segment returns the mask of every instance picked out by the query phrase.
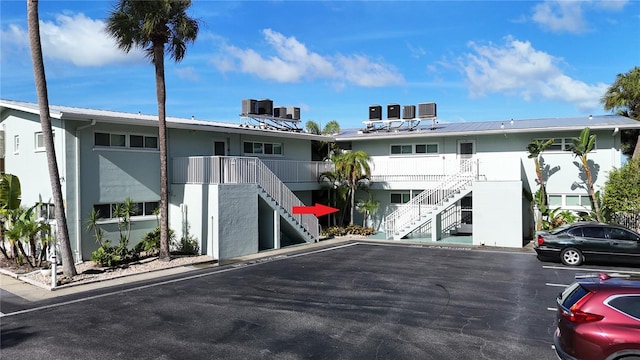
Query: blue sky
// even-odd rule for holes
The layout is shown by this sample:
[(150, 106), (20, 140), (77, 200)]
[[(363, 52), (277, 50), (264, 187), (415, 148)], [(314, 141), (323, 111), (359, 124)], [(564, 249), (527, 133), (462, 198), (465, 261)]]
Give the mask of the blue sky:
[[(452, 122), (560, 117), (605, 114), (599, 99), (618, 75), (640, 65), (640, 1), (335, 1), (194, 1), (188, 15), (201, 20), (199, 36), (180, 64), (166, 60), (167, 115), (239, 123), (242, 99), (272, 99), (275, 106), (300, 106), (302, 121), (313, 120), (321, 125), (336, 119), (342, 128), (360, 128), (368, 117), (369, 105), (437, 103), (439, 121)], [(104, 22), (115, 1), (40, 1), (41, 32), (50, 104), (157, 114), (153, 65), (136, 49), (124, 55), (103, 32)], [(26, 23), (26, 1), (0, 1), (0, 98), (36, 102)]]

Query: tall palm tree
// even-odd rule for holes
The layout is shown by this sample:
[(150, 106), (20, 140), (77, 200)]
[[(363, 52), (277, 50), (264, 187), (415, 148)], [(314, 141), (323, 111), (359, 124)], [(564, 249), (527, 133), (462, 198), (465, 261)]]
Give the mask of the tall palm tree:
[[(626, 74), (618, 74), (614, 83), (608, 89), (601, 99), (601, 102), (606, 110), (616, 111), (618, 115), (625, 116), (640, 121), (640, 67), (636, 66)], [(628, 155), (632, 153), (632, 159), (636, 160), (640, 158), (640, 131), (634, 130), (625, 130), (622, 132), (623, 152)]]
[(581, 131), (580, 136), (572, 139), (572, 144), (570, 147), (570, 151), (572, 151), (576, 157), (580, 158), (582, 166), (584, 170), (589, 194), (591, 198), (592, 205), (596, 215), (597, 220), (601, 222), (603, 221), (599, 205), (599, 200), (595, 193), (591, 170), (588, 161), (587, 154), (593, 150), (595, 146), (596, 135), (590, 134), (590, 129), (587, 127)]
[(39, 114), (47, 158), (48, 169), (55, 207), (56, 231), (62, 258), (63, 272), (65, 276), (71, 277), (77, 274), (71, 249), (65, 209), (63, 207), (64, 203), (53, 138), (49, 107), (47, 86), (42, 51), (39, 27), (38, 0), (27, 0), (28, 31), (29, 35), (33, 66), (35, 83), (39, 107)]
[(361, 186), (363, 181), (370, 179), (371, 175), (371, 169), (369, 163), (371, 160), (370, 156), (365, 152), (361, 150), (358, 151), (342, 153), (334, 157), (335, 171), (340, 174), (346, 181), (349, 188), (350, 206), (350, 224), (353, 226), (355, 202), (355, 193), (359, 186)]
[[(527, 149), (529, 153), (528, 158), (533, 158), (534, 160), (536, 173), (538, 181), (540, 187), (539, 192), (539, 198), (537, 199), (538, 205), (541, 209), (547, 206), (546, 188), (540, 161), (541, 156), (542, 152), (549, 148), (553, 143), (555, 139), (550, 139), (546, 141), (539, 140), (535, 140), (527, 145)], [(542, 219), (542, 215), (540, 212), (536, 221), (536, 230), (541, 230)]]
[(158, 110), (160, 165), (160, 245), (159, 259), (166, 261), (170, 260), (169, 245), (168, 206), (168, 171), (166, 117), (166, 92), (164, 66), (165, 50), (175, 62), (180, 62), (186, 54), (186, 45), (195, 41), (199, 28), (198, 21), (186, 15), (186, 10), (192, 5), (190, 0), (177, 1), (167, 0), (146, 1), (120, 0), (111, 12), (107, 20), (106, 32), (115, 39), (119, 48), (125, 52), (129, 52), (132, 47), (142, 48), (155, 67), (156, 91)]

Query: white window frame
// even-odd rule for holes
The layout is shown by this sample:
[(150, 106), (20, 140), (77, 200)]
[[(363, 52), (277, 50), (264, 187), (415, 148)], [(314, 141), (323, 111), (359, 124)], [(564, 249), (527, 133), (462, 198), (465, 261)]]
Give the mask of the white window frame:
[[(553, 138), (554, 140), (553, 144), (543, 152), (558, 153), (567, 151), (571, 151), (570, 149), (573, 143), (573, 138), (562, 137), (564, 138)], [(532, 139), (540, 142), (546, 142), (552, 138), (546, 138), (544, 139)], [(597, 150), (597, 138), (594, 144), (593, 152)], [(560, 149), (557, 148), (559, 145)]]
[[(568, 194), (554, 193), (547, 194), (549, 206), (551, 208), (559, 208), (570, 210), (591, 210), (591, 204), (590, 195), (583, 193), (572, 193)], [(579, 205), (567, 205), (567, 197), (578, 197)], [(560, 197), (560, 204), (552, 203), (551, 198), (557, 198)]]
[[(118, 217), (113, 217), (113, 211), (117, 203), (98, 203), (93, 205), (93, 207), (98, 206), (109, 206), (109, 214), (104, 214), (100, 213), (100, 219), (97, 223), (108, 223), (117, 222)], [(152, 212), (148, 214), (146, 212), (146, 205), (150, 203), (157, 203), (159, 207), (160, 200), (155, 201), (143, 201), (135, 202), (138, 206), (138, 208), (142, 211), (142, 215), (132, 215), (131, 218), (133, 220), (144, 220), (155, 217), (155, 214)]]
[[(125, 150), (143, 152), (155, 152), (159, 151), (159, 138), (156, 134), (133, 133), (121, 132), (99, 131), (94, 131), (93, 136), (93, 143), (94, 149), (107, 150)], [(96, 144), (96, 134), (105, 134), (109, 136), (109, 145), (100, 145)], [(138, 136), (143, 138), (143, 147), (131, 147), (131, 136)], [(124, 146), (112, 145), (112, 136), (124, 136), (125, 142)], [(146, 142), (147, 138), (156, 138), (156, 148), (146, 147)]]
[[(389, 148), (389, 156), (396, 156), (417, 155), (421, 156), (426, 155), (436, 155), (440, 154), (440, 148), (438, 143), (418, 143), (414, 144), (391, 144)], [(425, 152), (417, 152), (417, 146), (425, 146)], [(436, 152), (427, 152), (429, 146), (436, 146)], [(399, 153), (394, 153), (394, 147), (399, 147), (400, 151)], [(404, 152), (402, 151), (408, 147), (410, 147), (410, 152)]]
[[(275, 143), (258, 141), (244, 140), (243, 143), (243, 154), (248, 155), (258, 155), (278, 157), (284, 156), (284, 143)], [(265, 153), (266, 145), (271, 145), (273, 149), (279, 147), (281, 153)], [(251, 144), (252, 152), (246, 152), (246, 144)], [(254, 150), (256, 144), (259, 144), (261, 148), (261, 152), (257, 152)]]
[[(44, 137), (44, 133), (41, 131), (39, 132), (35, 132), (34, 135), (34, 152), (42, 152), (46, 151), (46, 148), (44, 143), (45, 141)], [(42, 145), (38, 147), (38, 141), (39, 137), (41, 139)], [(52, 132), (52, 134), (55, 138), (55, 132)]]
[[(410, 191), (393, 191), (389, 193), (389, 203), (392, 205), (400, 205), (408, 203), (414, 195), (412, 197), (412, 192)], [(397, 196), (397, 195), (401, 196), (401, 202), (394, 202), (393, 200), (393, 196)], [(407, 199), (404, 198), (407, 197)]]
[[(140, 133), (131, 133), (127, 134), (127, 142), (128, 140), (127, 147), (129, 148), (137, 150), (159, 150), (159, 139), (157, 135), (153, 135)], [(131, 137), (134, 136), (142, 137), (143, 145), (142, 147), (135, 147), (131, 146)], [(147, 138), (155, 138), (156, 140), (156, 147), (147, 147), (146, 145)]]
[(20, 142), (20, 140), (19, 135), (14, 135), (14, 154), (19, 154)]

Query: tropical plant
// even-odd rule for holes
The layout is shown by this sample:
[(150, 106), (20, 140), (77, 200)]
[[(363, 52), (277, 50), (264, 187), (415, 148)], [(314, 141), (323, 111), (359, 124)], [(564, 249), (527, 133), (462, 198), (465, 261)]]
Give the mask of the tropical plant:
[(604, 192), (602, 199), (602, 209), (603, 213), (608, 220), (612, 218), (617, 214), (623, 214), (636, 215), (640, 214), (640, 159), (630, 161), (621, 168), (610, 171), (607, 182), (605, 183)]
[(357, 205), (357, 208), (359, 212), (364, 214), (363, 221), (363, 227), (365, 227), (369, 216), (371, 216), (376, 213), (380, 206), (380, 202), (373, 199), (371, 195), (366, 201), (360, 200)]
[(46, 235), (50, 230), (50, 225), (45, 222), (40, 222), (36, 220), (36, 215), (34, 211), (41, 204), (38, 204), (22, 212), (19, 217), (17, 222), (22, 233), (22, 237), (28, 241), (29, 248), (29, 252), (31, 259), (28, 259), (29, 264), (35, 266), (40, 266), (43, 257), (38, 255), (37, 251), (38, 239), (44, 239), (44, 241), (40, 241), (41, 248), (41, 252), (46, 252)]
[[(604, 109), (610, 111), (616, 111), (617, 114), (631, 118), (636, 120), (640, 120), (640, 67), (636, 66), (627, 73), (617, 75), (616, 79), (601, 99), (601, 103), (604, 105)], [(633, 154), (632, 159), (640, 160), (640, 131), (636, 130), (622, 130), (623, 153), (628, 155)]]
[(62, 189), (53, 139), (53, 133), (50, 116), (47, 85), (44, 66), (41, 43), (39, 25), (38, 0), (27, 0), (27, 11), (28, 29), (34, 74), (35, 84), (39, 107), (39, 114), (47, 160), (50, 181), (53, 194), (53, 201), (56, 207), (55, 214), (57, 234), (62, 258), (63, 272), (65, 276), (71, 277), (77, 274), (72, 253), (66, 217), (66, 213), (63, 208), (64, 200), (62, 194)]
[(103, 243), (104, 236), (105, 234), (103, 230), (99, 227), (98, 222), (101, 218), (100, 212), (93, 209), (90, 212), (85, 226), (87, 231), (93, 231), (96, 242), (100, 247)]
[[(329, 215), (329, 219), (333, 219), (333, 225), (337, 224), (336, 218), (344, 219), (344, 214), (346, 214), (346, 207), (348, 204), (347, 197), (349, 190), (346, 180), (343, 178), (343, 174), (338, 173), (334, 170), (321, 173), (318, 178), (318, 182), (327, 186), (329, 202), (330, 205), (340, 210), (339, 213), (333, 213)], [(328, 224), (331, 225), (331, 220)]]
[(158, 1), (148, 1), (120, 0), (110, 13), (106, 23), (106, 32), (115, 39), (119, 48), (125, 52), (129, 52), (134, 47), (143, 49), (155, 68), (156, 93), (158, 106), (159, 144), (160, 152), (160, 210), (161, 230), (159, 259), (166, 261), (170, 260), (168, 213), (168, 171), (166, 115), (166, 91), (164, 67), (165, 49), (174, 61), (179, 62), (183, 59), (186, 53), (187, 44), (195, 41), (199, 28), (198, 20), (188, 17), (186, 11), (191, 5), (191, 0), (177, 1), (164, 0)]
[(572, 139), (572, 143), (568, 150), (573, 152), (576, 157), (580, 158), (582, 169), (584, 172), (587, 189), (591, 199), (591, 203), (592, 207), (595, 212), (597, 221), (603, 222), (599, 204), (600, 202), (594, 189), (592, 174), (587, 154), (595, 148), (596, 135), (590, 134), (590, 129), (587, 127), (581, 131), (579, 137)]
[(12, 220), (15, 211), (20, 209), (21, 199), (21, 185), (18, 177), (12, 174), (2, 174), (0, 177), (0, 218), (1, 222), (0, 227), (0, 251), (6, 259), (10, 259), (15, 253), (14, 243), (12, 244), (10, 239), (10, 244), (11, 256), (4, 247), (5, 229), (5, 225)]
[[(529, 153), (528, 158), (534, 158), (535, 169), (539, 186), (539, 195), (535, 197), (539, 209), (548, 205), (547, 201), (545, 181), (541, 164), (541, 154), (553, 144), (554, 139), (550, 139), (545, 141), (539, 140), (535, 140), (527, 145), (527, 150)], [(536, 222), (536, 230), (540, 230), (542, 223), (542, 214), (539, 212)]]
[(361, 150), (353, 152), (351, 151), (338, 154), (331, 157), (335, 167), (335, 172), (339, 174), (341, 178), (345, 180), (349, 189), (350, 209), (350, 219), (349, 224), (353, 226), (355, 203), (355, 194), (358, 188), (364, 185), (371, 178), (371, 169), (369, 163), (371, 160), (369, 155), (365, 152)]
[(136, 214), (138, 210), (138, 204), (133, 202), (128, 196), (123, 203), (119, 203), (115, 205), (113, 213), (118, 217), (118, 227), (120, 235), (120, 242), (123, 243), (128, 244), (130, 239), (131, 229), (131, 216)]

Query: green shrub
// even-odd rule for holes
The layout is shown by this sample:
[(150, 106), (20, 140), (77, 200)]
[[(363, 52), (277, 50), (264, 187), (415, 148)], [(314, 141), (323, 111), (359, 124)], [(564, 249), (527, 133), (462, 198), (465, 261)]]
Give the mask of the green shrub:
[(99, 248), (92, 253), (92, 261), (98, 266), (107, 266), (109, 267), (114, 266), (121, 262), (122, 259), (120, 255), (117, 254), (117, 248), (110, 245), (110, 242), (106, 239)]
[[(153, 230), (148, 232), (136, 246), (134, 249), (139, 253), (145, 252), (146, 256), (153, 256), (158, 254), (160, 246), (160, 227), (158, 226)], [(169, 242), (172, 243), (175, 238), (175, 234), (173, 230), (169, 228)]]
[(323, 230), (322, 233), (323, 236), (331, 237), (340, 236), (354, 235), (369, 236), (375, 234), (375, 229), (368, 227), (361, 227), (363, 226), (353, 224), (346, 227), (342, 227), (334, 226)]

